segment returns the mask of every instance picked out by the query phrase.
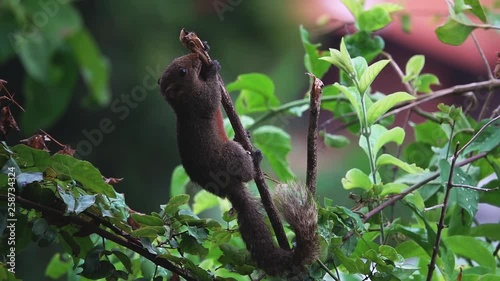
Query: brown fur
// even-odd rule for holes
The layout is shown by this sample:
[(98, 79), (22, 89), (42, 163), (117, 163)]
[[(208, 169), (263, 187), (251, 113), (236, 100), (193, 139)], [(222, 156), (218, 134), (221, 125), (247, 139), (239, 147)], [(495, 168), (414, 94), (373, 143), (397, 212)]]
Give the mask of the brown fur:
[(294, 251), (284, 250), (276, 246), (262, 215), (259, 211), (262, 207), (243, 184), (253, 179), (254, 175), (253, 163), (250, 155), (239, 143), (229, 140), (223, 129), (220, 105), (222, 93), (217, 79), (217, 73), (220, 67), (216, 61), (209, 68), (203, 65), (197, 54), (192, 53), (173, 60), (164, 72), (159, 82), (161, 92), (175, 111), (177, 118), (177, 142), (182, 163), (191, 180), (210, 192), (223, 198), (227, 197), (237, 212), (241, 235), (253, 259), (260, 268), (270, 275), (287, 277), (290, 281), (304, 274), (304, 265), (309, 264), (317, 258), (318, 253), (316, 229), (317, 216), (315, 203), (309, 196), (305, 188), (296, 186), (290, 190), (278, 189), (275, 200), (284, 218), (288, 221), (295, 232), (297, 245)]

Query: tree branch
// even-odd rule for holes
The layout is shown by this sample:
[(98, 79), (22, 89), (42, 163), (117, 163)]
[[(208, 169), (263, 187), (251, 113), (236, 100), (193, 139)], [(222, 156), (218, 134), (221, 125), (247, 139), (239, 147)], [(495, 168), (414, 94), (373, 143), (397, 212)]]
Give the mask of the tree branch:
[(448, 179), (446, 186), (445, 194), (437, 227), (436, 239), (434, 242), (433, 250), (430, 263), (429, 262), (428, 268), (427, 281), (431, 281), (433, 273), (435, 269), (435, 265), (436, 259), (438, 255), (439, 249), (439, 245), (441, 240), (442, 232), (445, 227), (444, 222), (450, 194), (453, 187), (452, 181), (456, 162), (460, 152), (458, 149), (460, 144), (457, 142), (454, 155), (452, 156), (449, 174)]
[(399, 113), (410, 108), (441, 97), (452, 94), (460, 94), (471, 91), (479, 90), (483, 89), (488, 88), (492, 90), (500, 87), (500, 80), (494, 79), (480, 82), (476, 82), (462, 85), (459, 85), (437, 91), (430, 94), (423, 95), (418, 97), (416, 101), (404, 104), (388, 112), (378, 119), (382, 119)]
[[(80, 226), (85, 229), (102, 237), (118, 244), (133, 251), (146, 258), (155, 264), (181, 276), (189, 281), (196, 281), (196, 279), (190, 277), (186, 271), (177, 267), (169, 261), (165, 259), (157, 257), (156, 255), (151, 253), (143, 247), (129, 241), (123, 237), (114, 235), (111, 233), (88, 221), (86, 221), (79, 217), (75, 216), (68, 216), (60, 211), (31, 201), (19, 196), (15, 196), (17, 202), (26, 209), (33, 209), (39, 211), (43, 214), (46, 214), (67, 220), (72, 224)], [(9, 197), (5, 194), (0, 194), (0, 201), (5, 201), (6, 203)]]
[[(439, 177), (441, 171), (439, 171), (432, 174), (426, 178), (415, 184), (399, 194), (397, 194), (373, 209), (369, 212), (365, 214), (363, 218), (363, 222), (365, 222), (385, 208), (405, 197), (407, 195), (421, 187), (431, 181)], [(486, 156), (488, 152), (482, 152), (464, 160), (458, 163), (457, 166), (460, 167), (473, 162), (477, 160)]]
[(307, 169), (306, 186), (314, 197), (316, 191), (317, 162), (318, 122), (320, 111), (321, 99), (323, 83), (320, 79), (316, 78), (313, 74), (309, 74), (313, 80), (310, 93), (309, 120), (309, 124), (307, 140)]

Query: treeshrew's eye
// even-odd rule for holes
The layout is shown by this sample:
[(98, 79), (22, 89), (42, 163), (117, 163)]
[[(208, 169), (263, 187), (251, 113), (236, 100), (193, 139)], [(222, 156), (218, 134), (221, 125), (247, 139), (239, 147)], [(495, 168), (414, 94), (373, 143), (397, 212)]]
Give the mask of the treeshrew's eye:
[(180, 68), (179, 73), (180, 76), (183, 77), (187, 74), (187, 69), (185, 68)]

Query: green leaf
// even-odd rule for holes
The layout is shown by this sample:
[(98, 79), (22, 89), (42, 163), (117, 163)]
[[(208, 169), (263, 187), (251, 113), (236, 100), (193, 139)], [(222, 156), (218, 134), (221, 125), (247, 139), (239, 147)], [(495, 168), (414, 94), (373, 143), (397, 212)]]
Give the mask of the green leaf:
[(413, 86), (416, 88), (417, 92), (425, 93), (429, 93), (433, 91), (432, 90), (429, 85), (440, 85), (440, 82), (438, 78), (433, 74), (426, 74), (428, 73), (420, 75), (413, 81)]
[(494, 257), (484, 243), (480, 241), (475, 238), (467, 236), (463, 236), (455, 235), (457, 236), (443, 237), (444, 243), (456, 254), (476, 262), (480, 265), (491, 269), (491, 270), (495, 270), (496, 266), (495, 258)]
[(77, 197), (73, 196), (73, 194), (69, 193), (67, 193), (59, 187), (58, 188), (58, 192), (61, 198), (67, 206), (66, 212), (70, 213), (74, 213), (77, 215), (84, 211), (93, 205), (95, 202), (97, 194), (91, 195), (81, 195)]
[(401, 21), (402, 29), (404, 33), (408, 34), (410, 33), (412, 29), (411, 28), (411, 18), (410, 14), (406, 13), (405, 13), (401, 15)]
[(312, 44), (310, 41), (308, 32), (301, 24), (300, 28), (300, 32), (302, 43), (304, 47), (305, 51), (304, 63), (307, 71), (315, 75), (319, 79), (321, 79), (330, 67), (329, 63), (323, 60), (319, 60), (320, 56), (322, 56), (328, 52), (320, 51), (318, 49), (322, 44)]
[(93, 194), (95, 195), (82, 195), (77, 198), (76, 202), (76, 206), (75, 211), (74, 209), (75, 214), (79, 214), (87, 209), (92, 206), (95, 202), (97, 194)]
[(375, 6), (370, 9), (361, 12), (357, 20), (357, 25), (360, 30), (369, 31), (374, 31), (379, 30), (387, 26), (391, 22), (391, 18), (389, 12), (383, 8), (379, 6)]
[(389, 95), (375, 102), (367, 111), (367, 117), (368, 125), (372, 124), (384, 114), (398, 103), (416, 99), (415, 97), (405, 92), (396, 92)]
[(390, 61), (388, 60), (380, 60), (369, 66), (364, 72), (361, 77), (359, 83), (360, 93), (365, 93), (366, 89), (370, 86), (375, 79), (382, 70)]
[[(224, 130), (225, 130), (227, 134), (229, 139), (233, 139), (234, 137), (234, 130), (228, 118), (224, 118), (223, 122), (224, 124)], [(243, 128), (247, 129), (251, 127), (255, 122), (254, 119), (246, 115), (240, 115), (240, 120), (243, 126)]]
[(84, 263), (83, 266), (83, 271), (79, 274), (82, 276), (86, 278), (95, 280), (109, 277), (114, 271), (115, 273), (115, 267), (113, 264), (106, 260), (98, 261), (90, 266), (87, 262), (86, 258)]
[(165, 224), (161, 219), (155, 216), (150, 215), (146, 215), (137, 213), (132, 213), (131, 215), (132, 219), (140, 225), (143, 226), (164, 226)]
[(389, 13), (394, 13), (400, 11), (404, 9), (401, 5), (393, 3), (382, 3), (371, 6), (373, 7), (378, 7), (383, 9)]
[(177, 211), (178, 207), (185, 204), (189, 202), (190, 196), (186, 194), (181, 194), (171, 197), (170, 199), (166, 206), (164, 207), (164, 211), (169, 214), (171, 214)]
[(340, 148), (348, 145), (350, 142), (348, 138), (342, 135), (335, 135), (326, 133), (325, 134), (324, 131), (320, 132), (320, 136), (322, 136), (325, 144), (330, 147)]
[(98, 194), (102, 193), (111, 198), (115, 198), (116, 194), (113, 188), (103, 180), (103, 178), (99, 171), (90, 163), (86, 161), (80, 160), (68, 155), (56, 154), (52, 156), (51, 168), (55, 170), (58, 175), (65, 175), (81, 183), (86, 190)]
[[(364, 73), (365, 71), (368, 67), (368, 65), (366, 61), (363, 57), (356, 57), (351, 60), (353, 65), (355, 74), (356, 74), (356, 78), (359, 80)], [(353, 85), (355, 84), (351, 82), (353, 81), (349, 81), (351, 85)], [(349, 76), (348, 79), (350, 79)]]
[(345, 255), (340, 248), (336, 247), (333, 250), (335, 257), (338, 258), (341, 264), (342, 265), (351, 273), (356, 273), (360, 272), (360, 270), (356, 262), (353, 258), (350, 258)]
[(50, 63), (50, 58), (54, 49), (50, 47), (48, 40), (40, 32), (32, 33), (28, 39), (21, 33), (14, 33), (10, 39), (17, 53), (22, 64), (26, 71), (30, 76), (42, 81), (46, 80), (48, 77), (48, 71)]
[(383, 185), (381, 193), (378, 195), (383, 196), (384, 196), (392, 194), (399, 194), (403, 191), (407, 189), (409, 187), (405, 184), (399, 183), (388, 183)]
[(185, 188), (187, 184), (188, 184), (190, 180), (182, 165), (178, 165), (174, 170), (171, 177), (170, 190), (170, 197), (172, 197), (176, 195), (185, 194), (186, 192)]
[(414, 131), (415, 129), (415, 137), (416, 141), (428, 144), (435, 147), (443, 147), (448, 141), (448, 137), (440, 125), (429, 120), (415, 126)]
[(256, 147), (261, 150), (264, 156), (269, 162), (274, 171), (280, 180), (285, 181), (294, 179), (295, 175), (291, 170), (288, 162), (286, 158), (291, 149), (291, 140), (290, 135), (280, 128), (274, 126), (266, 125), (258, 128), (253, 132), (252, 137)]
[(184, 252), (195, 255), (199, 255), (201, 257), (205, 257), (209, 251), (199, 243), (197, 241), (195, 238), (187, 234), (186, 234), (181, 235), (182, 239), (180, 243), (180, 247)]
[(347, 172), (345, 176), (341, 181), (344, 189), (362, 188), (363, 189), (367, 191), (371, 189), (373, 184), (372, 183), (369, 177), (365, 173), (355, 167)]
[[(340, 103), (341, 103), (343, 98), (339, 96), (340, 90), (336, 87), (332, 85), (328, 85), (323, 87), (323, 96), (321, 106), (322, 109), (325, 109), (331, 112), (336, 116), (338, 116), (334, 114), (339, 111)], [(327, 97), (336, 97), (336, 99), (332, 101), (325, 101), (326, 96)]]
[(241, 249), (230, 244), (225, 243), (220, 245), (220, 248), (223, 253), (224, 257), (223, 256), (222, 260), (225, 260), (230, 263), (236, 265), (242, 265), (247, 263), (249, 258), (248, 252)]
[(434, 154), (430, 145), (422, 142), (415, 142), (410, 144), (404, 149), (403, 154), (403, 160), (409, 163), (414, 163), (416, 166), (424, 168), (429, 168), (432, 158)]
[(500, 224), (496, 223), (492, 224), (482, 224), (477, 226), (470, 229), (470, 233), (469, 234), (470, 236), (479, 237), (484, 237), (488, 239), (496, 241), (500, 241)]
[(47, 266), (45, 270), (45, 276), (46, 276), (52, 279), (56, 280), (60, 278), (64, 275), (68, 273), (72, 268), (73, 264), (71, 257), (66, 253), (60, 254), (61, 253), (56, 253), (52, 258)]
[[(466, 211), (473, 217), (477, 214), (479, 202), (479, 195), (477, 191), (466, 188), (454, 187), (450, 192), (450, 201), (451, 205), (456, 202), (460, 207)], [(463, 175), (461, 176), (466, 176), (466, 174), (460, 170), (456, 172)], [(455, 176), (454, 178), (459, 177)]]
[[(479, 196), (477, 191), (466, 188), (457, 187), (453, 187), (450, 192), (449, 205), (457, 204), (470, 214), (472, 218), (476, 215), (478, 208), (479, 200)], [(459, 167), (454, 167), (453, 173), (452, 184), (458, 184), (473, 185), (474, 183), (472, 179), (469, 174), (465, 172)], [(445, 159), (441, 159), (438, 164), (440, 171), (440, 177), (443, 185), (448, 183), (449, 175), (451, 170), (450, 163)]]
[(353, 34), (344, 36), (346, 47), (352, 57), (356, 57), (360, 56), (364, 57), (367, 62), (371, 61), (381, 53), (385, 46), (385, 42), (383, 40), (380, 36), (371, 34), (370, 32), (364, 31), (360, 31)]
[(90, 91), (90, 95), (88, 96), (86, 101), (91, 105), (104, 106), (108, 104), (111, 98), (110, 86), (109, 83), (110, 69), (108, 61), (101, 53), (96, 43), (89, 32), (86, 30), (81, 30), (68, 38), (68, 42), (71, 47), (85, 82)]
[(342, 2), (348, 9), (353, 15), (355, 19), (357, 19), (359, 15), (363, 10), (363, 2), (358, 0), (341, 0)]
[[(403, 129), (396, 127), (388, 131), (385, 127), (378, 124), (376, 124), (371, 127), (371, 134), (369, 139), (371, 148), (371, 154), (372, 152), (371, 158), (375, 159), (378, 154), (379, 150), (386, 144), (392, 141), (400, 145), (404, 139), (405, 134)], [(360, 136), (359, 142), (359, 146), (361, 147), (368, 157), (370, 157), (369, 152), (367, 141), (364, 136)]]
[(201, 244), (202, 243), (207, 239), (208, 235), (208, 231), (206, 228), (202, 227), (201, 227), (191, 226), (193, 227), (188, 227), (188, 232), (191, 237), (195, 238), (197, 242)]
[(236, 110), (240, 114), (244, 114), (267, 111), (271, 108), (279, 106), (280, 102), (274, 94), (275, 89), (273, 81), (266, 75), (259, 73), (251, 73), (247, 74), (243, 74), (238, 76), (236, 81), (229, 83), (226, 87), (228, 92), (241, 91), (235, 103)]
[[(374, 156), (376, 156), (377, 155), (379, 150), (385, 145), (390, 142), (395, 142), (396, 144), (401, 145), (404, 139), (405, 135), (405, 133), (403, 129), (399, 127), (395, 127), (390, 130), (386, 131), (382, 134), (378, 136), (372, 136), (375, 137), (375, 145), (373, 146)], [(374, 125), (373, 124), (372, 129), (375, 127), (379, 128), (383, 126), (378, 125)]]
[(119, 250), (113, 249), (112, 252), (120, 261), (123, 265), (127, 271), (128, 273), (132, 273), (132, 263), (128, 255)]
[(57, 240), (58, 235), (57, 231), (53, 228), (49, 226), (46, 220), (42, 218), (38, 218), (33, 224), (32, 231), (32, 240), (37, 243), (39, 247), (44, 247), (48, 246)]
[(340, 54), (342, 63), (345, 67), (346, 71), (349, 75), (351, 75), (355, 73), (355, 70), (352, 61), (351, 57), (346, 47), (344, 38), (341, 39), (340, 48)]
[(14, 153), (13, 157), (17, 164), (18, 163), (19, 167), (23, 169), (24, 172), (44, 172), (46, 168), (47, 168), (51, 161), (50, 155), (47, 151), (35, 149), (27, 146), (23, 144), (19, 144), (11, 148)]
[(15, 47), (14, 36), (15, 32), (12, 32), (17, 29), (17, 25), (16, 18), (12, 14), (4, 10), (0, 9), (0, 38), (4, 38), (4, 40), (0, 40), (0, 64), (4, 64), (8, 60), (16, 54), (14, 48)]
[(478, 17), (483, 23), (485, 23), (487, 22), (487, 18), (484, 10), (481, 4), (478, 0), (464, 0), (465, 4), (466, 4), (472, 7), (472, 13)]
[(388, 245), (380, 245), (379, 247), (379, 251), (382, 256), (390, 260), (391, 261), (398, 261), (400, 258), (400, 256), (396, 250), (392, 247)]
[(18, 187), (22, 188), (31, 183), (35, 182), (39, 182), (43, 181), (43, 173), (39, 172), (27, 172), (23, 173), (17, 174), (16, 178), (16, 182), (18, 186)]
[(334, 87), (338, 88), (345, 96), (349, 101), (354, 108), (359, 120), (363, 119), (362, 118), (362, 111), (363, 113), (361, 102), (361, 97), (358, 91), (353, 87), (349, 87), (349, 88), (339, 84), (340, 83), (336, 83), (335, 82)]
[(425, 62), (425, 56), (421, 55), (413, 55), (406, 64), (405, 75), (403, 78), (403, 82), (408, 82), (417, 78), (421, 72), (424, 66)]
[(472, 152), (487, 152), (492, 150), (500, 145), (500, 130), (498, 126), (491, 125), (484, 129), (481, 133), (461, 154), (466, 155)]
[(462, 44), (466, 40), (470, 34), (475, 28), (475, 27), (463, 24), (464, 23), (459, 22), (455, 19), (450, 17), (445, 23), (444, 25), (438, 27), (435, 32), (438, 37), (440, 41), (446, 44), (453, 45), (457, 46)]
[(59, 53), (52, 59), (52, 64), (48, 66), (44, 74), (48, 76), (43, 80), (36, 80), (30, 77), (26, 77), (24, 84), (24, 92), (26, 100), (25, 110), (27, 111), (22, 116), (21, 121), (23, 130), (27, 133), (32, 133), (41, 128), (46, 129), (50, 128), (57, 121), (63, 116), (70, 101), (73, 94), (73, 89), (75, 85), (77, 76), (77, 70), (74, 62), (71, 57), (66, 53)]
[[(16, 32), (10, 32), (8, 37), (13, 48), (19, 56), (20, 59), (29, 76), (41, 83), (46, 83), (50, 77), (50, 67), (54, 52), (62, 47), (65, 38), (81, 29), (82, 21), (77, 10), (69, 3), (61, 5), (57, 3), (58, 7), (57, 15), (51, 17), (43, 24), (33, 26), (33, 23), (25, 23), (31, 25), (30, 28), (22, 29)], [(34, 13), (33, 17), (40, 14), (40, 6), (29, 7), (28, 13)], [(48, 15), (41, 12), (41, 15)], [(26, 30), (30, 30), (29, 34)]]
[(456, 14), (461, 13), (465, 10), (470, 9), (472, 8), (470, 6), (465, 4), (464, 1), (465, 0), (454, 0), (454, 2), (453, 9)]
[(148, 238), (152, 240), (154, 240), (158, 238), (158, 236), (164, 235), (166, 229), (162, 226), (145, 226), (140, 228), (139, 228), (131, 232), (131, 235), (138, 238)]
[(330, 48), (330, 56), (323, 56), (318, 59), (326, 61), (332, 64), (341, 70), (347, 72), (347, 69), (343, 62), (340, 52), (338, 50)]
[(219, 200), (217, 196), (204, 190), (200, 190), (194, 197), (193, 208), (193, 213), (195, 214), (199, 214), (204, 211), (211, 208), (215, 207), (219, 205)]
[(383, 154), (377, 159), (376, 164), (376, 166), (379, 167), (383, 165), (394, 165), (400, 168), (409, 173), (411, 173), (415, 174), (420, 173), (424, 171), (422, 168), (418, 167), (414, 164), (409, 164), (391, 155), (387, 154)]

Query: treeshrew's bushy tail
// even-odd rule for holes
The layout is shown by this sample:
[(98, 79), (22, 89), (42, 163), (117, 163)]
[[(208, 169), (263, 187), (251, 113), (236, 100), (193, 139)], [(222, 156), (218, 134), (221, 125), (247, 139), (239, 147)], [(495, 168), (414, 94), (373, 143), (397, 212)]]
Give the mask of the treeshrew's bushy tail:
[(296, 236), (296, 245), (292, 251), (282, 249), (277, 246), (265, 222), (263, 214), (259, 211), (262, 209), (256, 198), (252, 196), (246, 186), (231, 187), (228, 197), (238, 214), (238, 221), (240, 232), (250, 254), (257, 266), (271, 276), (278, 276), (285, 277), (289, 280), (293, 280), (304, 274), (305, 266), (313, 262), (317, 257), (319, 251), (317, 233), (317, 215), (316, 204), (306, 188), (297, 184), (279, 185), (276, 190), (274, 198), (277, 207), (282, 216), (290, 225)]

